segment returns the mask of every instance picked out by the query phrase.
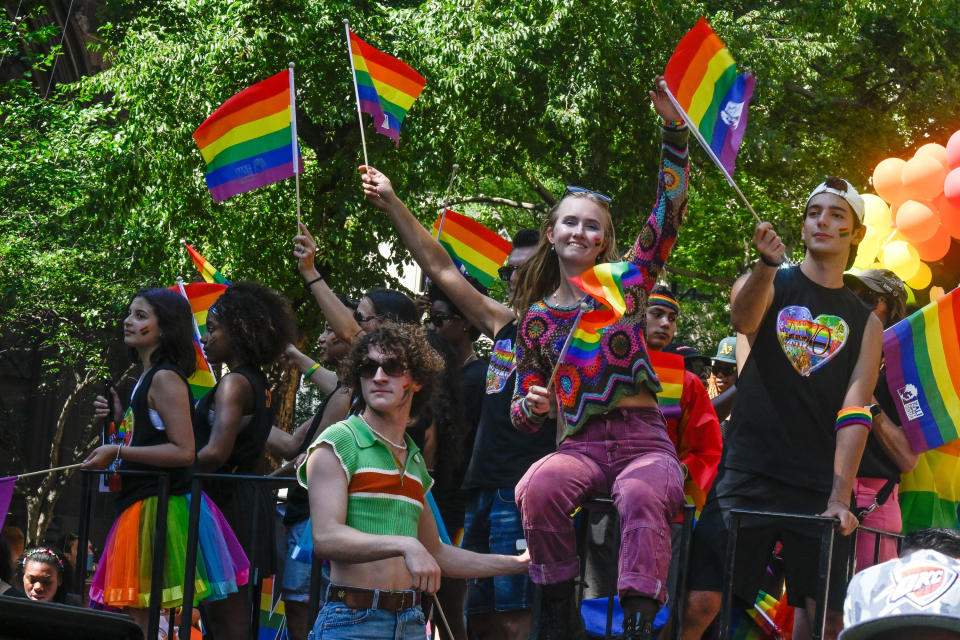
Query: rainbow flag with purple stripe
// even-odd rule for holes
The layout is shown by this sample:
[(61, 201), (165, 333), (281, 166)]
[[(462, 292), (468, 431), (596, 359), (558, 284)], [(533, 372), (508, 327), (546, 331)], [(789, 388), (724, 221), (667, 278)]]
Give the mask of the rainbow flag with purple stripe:
[(425, 87), (426, 81), (418, 72), (402, 61), (373, 47), (361, 39), (353, 32), (349, 30), (349, 42), (359, 102), (361, 111), (373, 116), (377, 132), (394, 140), (398, 147), (400, 130), (405, 115)]
[(884, 332), (883, 349), (886, 365), (887, 382), (906, 435), (914, 451), (920, 453), (940, 447), (957, 439), (960, 422), (960, 293), (955, 289), (935, 302), (931, 303)]
[(702, 16), (694, 27), (680, 40), (665, 69), (664, 77), (670, 90), (726, 170), (733, 175), (736, 158), (746, 129), (749, 104), (754, 90), (755, 79), (750, 73), (738, 74), (735, 61), (724, 43), (713, 31)]
[(569, 278), (571, 282), (583, 291), (593, 297), (602, 307), (583, 314), (575, 330), (565, 361), (577, 366), (588, 366), (595, 361), (600, 349), (600, 336), (602, 329), (617, 322), (626, 311), (625, 288), (643, 283), (643, 274), (637, 266), (631, 262), (602, 263), (575, 277)]
[(215, 203), (303, 172), (303, 165), (296, 139), (295, 101), (292, 69), (288, 69), (243, 90), (226, 101), (195, 130), (193, 137), (206, 163), (206, 182)]

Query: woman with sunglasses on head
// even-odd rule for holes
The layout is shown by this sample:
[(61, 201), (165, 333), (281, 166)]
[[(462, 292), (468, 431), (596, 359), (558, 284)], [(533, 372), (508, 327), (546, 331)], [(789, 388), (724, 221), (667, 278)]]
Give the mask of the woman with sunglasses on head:
[[(273, 290), (253, 282), (240, 282), (229, 286), (208, 310), (205, 333), (201, 340), (207, 360), (213, 365), (226, 365), (230, 371), (197, 403), (193, 420), (198, 452), (196, 465), (197, 471), (224, 474), (258, 475), (263, 472), (263, 455), (273, 420), (268, 383), (262, 369), (277, 359), (293, 338), (295, 327), (289, 303)], [(233, 528), (258, 577), (274, 574), (277, 568), (276, 545), (272, 517), (274, 502), (272, 492), (266, 485), (222, 480), (206, 480), (204, 490), (221, 509)], [(250, 618), (245, 587), (225, 599), (205, 605), (205, 612), (215, 632), (229, 638), (245, 636)]]
[(538, 430), (549, 415), (557, 413), (561, 439), (558, 450), (533, 465), (517, 485), (517, 499), (531, 556), (530, 575), (541, 586), (543, 596), (536, 638), (582, 638), (584, 628), (574, 598), (574, 579), (579, 571), (572, 515), (588, 498), (612, 495), (620, 517), (621, 537), (618, 589), (625, 615), (624, 632), (627, 638), (651, 638), (654, 616), (667, 597), (665, 586), (670, 558), (670, 523), (679, 513), (683, 500), (683, 475), (656, 399), (661, 387), (649, 362), (644, 337), (647, 298), (674, 245), (687, 203), (688, 166), (686, 129), (664, 91), (656, 84), (649, 97), (661, 119), (662, 146), (657, 195), (653, 210), (626, 258), (641, 272), (642, 282), (623, 289), (627, 308), (622, 318), (601, 332), (600, 350), (593, 367), (559, 366), (555, 380), (550, 378), (583, 301), (591, 311), (599, 306), (569, 281), (601, 262), (618, 262), (608, 197), (579, 187), (569, 188), (542, 225), (541, 240), (533, 257), (518, 270), (517, 303), (528, 307), (518, 333), (516, 390), (511, 408), (514, 425), (521, 430)]
[(432, 511), (425, 504), (425, 495), (433, 485), (422, 454), (406, 432), (411, 416), (421, 413), (444, 366), (441, 358), (428, 343), (421, 327), (388, 323), (357, 339), (342, 366), (344, 384), (359, 391), (357, 413), (323, 431), (309, 449), (307, 460), (297, 471), (300, 484), (315, 488), (309, 492), (315, 554), (331, 560), (331, 584), (313, 629), (317, 638), (422, 640), (426, 629), (421, 603), (424, 595), (436, 593), (442, 576), (468, 578), (526, 572), (527, 560), (525, 556), (481, 555), (441, 543)]
[[(84, 460), (84, 468), (156, 471), (168, 471), (170, 483), (161, 606), (165, 608), (181, 606), (189, 505), (189, 470), (196, 453), (191, 417), (193, 402), (187, 379), (196, 366), (193, 336), (193, 316), (189, 303), (178, 293), (160, 288), (139, 290), (132, 298), (124, 324), (124, 342), (145, 369), (134, 388), (129, 408), (124, 416), (117, 393), (112, 390), (111, 402), (99, 395), (94, 403), (97, 418), (108, 417), (118, 425), (119, 443), (99, 446)], [(116, 500), (120, 514), (107, 536), (104, 550), (91, 584), (90, 599), (98, 604), (124, 608), (145, 631), (151, 582), (158, 486), (155, 476), (127, 475), (119, 477), (120, 487)], [(200, 546), (197, 558), (197, 599), (222, 599), (246, 582), (249, 564), (220, 510), (204, 495), (200, 512)]]

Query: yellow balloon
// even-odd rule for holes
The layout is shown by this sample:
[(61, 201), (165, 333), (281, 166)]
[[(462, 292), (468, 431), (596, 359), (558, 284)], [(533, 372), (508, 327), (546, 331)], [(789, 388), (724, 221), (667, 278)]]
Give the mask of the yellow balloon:
[(903, 280), (908, 281), (916, 274), (922, 263), (916, 250), (908, 242), (898, 240), (887, 243), (883, 248), (880, 255), (880, 261), (884, 268), (891, 270)]
[(873, 194), (866, 193), (861, 195), (864, 201), (864, 224), (870, 227), (874, 227), (880, 232), (888, 230), (892, 227), (892, 218), (890, 208), (881, 198)]
[(868, 225), (863, 239), (857, 246), (857, 251), (855, 261), (853, 266), (859, 269), (864, 269), (869, 267), (875, 259), (880, 248), (880, 244), (890, 232), (883, 233), (876, 228)]
[(926, 263), (921, 262), (917, 273), (911, 278), (905, 281), (909, 286), (915, 290), (925, 289), (930, 284), (932, 277), (932, 273), (929, 267)]
[(930, 288), (929, 295), (931, 302), (935, 302), (944, 296), (945, 292), (943, 288), (938, 286), (934, 286)]

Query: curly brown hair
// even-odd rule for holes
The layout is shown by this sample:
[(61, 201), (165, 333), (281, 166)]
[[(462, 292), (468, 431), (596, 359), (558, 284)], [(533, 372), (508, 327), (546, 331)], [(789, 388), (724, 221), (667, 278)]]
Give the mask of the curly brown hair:
[(405, 362), (413, 380), (423, 387), (413, 395), (410, 414), (411, 418), (418, 417), (425, 404), (429, 401), (438, 376), (444, 369), (444, 359), (428, 342), (426, 333), (422, 327), (414, 325), (385, 322), (376, 329), (355, 340), (349, 353), (340, 366), (340, 380), (356, 394), (355, 409), (359, 414), (367, 407), (360, 391), (361, 387), (359, 369), (368, 356), (369, 346), (375, 346), (383, 353), (401, 357)]
[(230, 338), (234, 354), (242, 364), (261, 367), (273, 362), (293, 339), (296, 329), (290, 304), (285, 298), (270, 288), (251, 281), (232, 283), (209, 309), (219, 324), (223, 326)]

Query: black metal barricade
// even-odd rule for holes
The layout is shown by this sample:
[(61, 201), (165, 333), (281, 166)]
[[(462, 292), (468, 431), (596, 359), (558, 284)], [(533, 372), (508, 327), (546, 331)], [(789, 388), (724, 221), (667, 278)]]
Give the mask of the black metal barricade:
[[(156, 531), (165, 533), (154, 537), (153, 555), (154, 561), (152, 567), (150, 599), (148, 609), (148, 622), (146, 638), (154, 638), (158, 636), (162, 598), (163, 560), (166, 556), (166, 530), (169, 496), (169, 476), (167, 472), (159, 471), (144, 471), (122, 470), (117, 472), (105, 470), (94, 470), (82, 469), (81, 474), (82, 481), (81, 506), (77, 546), (79, 558), (84, 558), (89, 536), (91, 493), (93, 489), (93, 478), (97, 476), (118, 473), (122, 476), (153, 476), (157, 478), (158, 487), (157, 496)], [(86, 562), (77, 561), (73, 587), (77, 593), (82, 593), (86, 578)]]
[[(200, 473), (192, 474), (185, 568), (183, 602), (181, 613), (180, 638), (189, 638), (193, 607), (195, 578), (199, 533), (199, 524), (202, 484), (203, 480), (214, 480), (241, 483), (246, 483), (294, 486), (298, 483), (296, 477), (289, 477)], [(248, 604), (251, 617), (249, 621), (247, 639), (255, 638), (259, 635), (260, 589), (260, 568), (252, 564), (250, 570), (248, 597)], [(252, 525), (251, 543), (253, 547), (248, 550), (250, 556), (256, 559), (257, 530), (264, 516), (271, 527), (273, 514), (259, 514), (260, 500), (255, 500), (251, 517)]]

